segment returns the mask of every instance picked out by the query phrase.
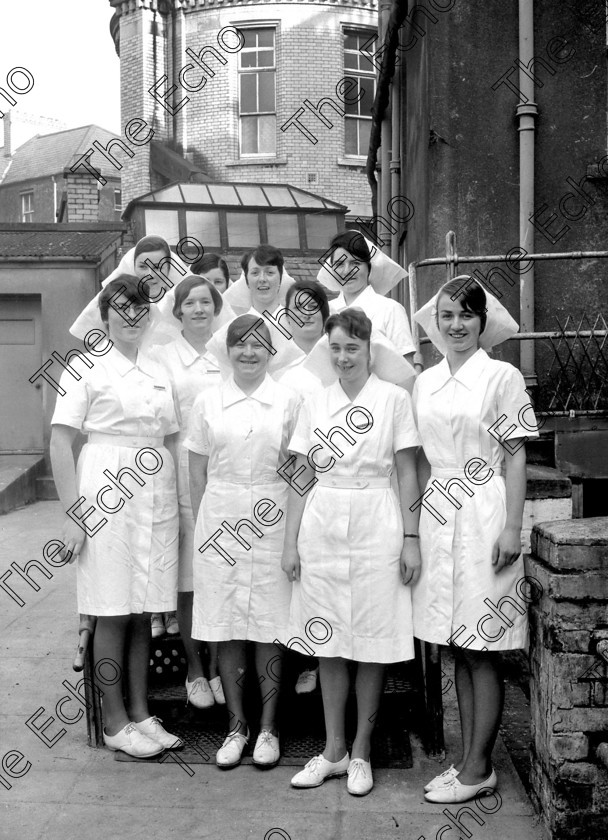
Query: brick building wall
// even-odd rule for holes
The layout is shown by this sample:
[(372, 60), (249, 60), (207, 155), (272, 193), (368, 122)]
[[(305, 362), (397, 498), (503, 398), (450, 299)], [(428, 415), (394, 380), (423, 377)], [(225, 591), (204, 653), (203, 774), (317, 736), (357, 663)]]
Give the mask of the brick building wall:
[[(370, 193), (364, 171), (365, 157), (345, 159), (344, 117), (328, 104), (322, 112), (332, 124), (331, 129), (308, 110), (299, 118), (318, 142), (313, 143), (294, 125), (281, 132), (281, 128), (302, 106), (305, 98), (315, 105), (323, 98), (330, 98), (338, 108), (345, 108), (335, 89), (345, 74), (343, 63), (343, 28), (350, 27), (373, 31), (377, 28), (377, 2), (362, 0), (338, 3), (233, 2), (228, 5), (194, 4), (175, 13), (175, 36), (169, 18), (147, 9), (134, 9), (123, 0), (110, 0), (120, 14), (121, 102), (123, 126), (135, 117), (144, 119), (155, 128), (155, 140), (170, 139), (184, 151), (193, 153), (194, 162), (215, 179), (288, 183), (316, 192), (350, 207), (370, 203)], [(239, 158), (238, 93), (238, 51), (223, 50), (216, 37), (226, 27), (246, 28), (256, 25), (275, 28), (276, 94), (276, 154), (259, 159)], [(149, 145), (136, 149), (134, 157), (125, 159), (122, 174), (124, 203), (162, 185), (151, 178), (149, 168)], [(213, 46), (225, 64), (210, 53), (204, 59), (211, 71), (199, 91), (186, 90), (179, 82), (179, 71), (189, 63), (192, 67), (184, 77), (193, 88), (202, 77), (202, 71), (185, 52), (188, 47), (198, 55), (205, 46)], [(157, 89), (161, 98), (174, 81), (177, 85), (173, 101), (168, 97), (166, 108), (147, 91), (164, 74), (169, 80)], [(172, 36), (175, 43), (175, 61), (170, 60)], [(152, 30), (156, 23), (156, 62)], [(185, 102), (174, 117), (169, 111)], [(232, 46), (234, 38), (226, 38), (226, 44)]]
[[(19, 223), (23, 222), (21, 194), (32, 191), (34, 212), (31, 221), (35, 223), (53, 223), (57, 221), (55, 217), (54, 188), (52, 176), (39, 179), (12, 183), (0, 186), (0, 222)], [(120, 212), (114, 211), (114, 189), (120, 189), (120, 178), (108, 178), (106, 173), (107, 183), (101, 190), (99, 197), (95, 180), (94, 183), (95, 190), (91, 197), (94, 218), (88, 213), (86, 220), (83, 215), (76, 219), (64, 217), (63, 221), (120, 221)], [(57, 210), (59, 210), (63, 193), (66, 188), (66, 182), (59, 172), (55, 177)]]

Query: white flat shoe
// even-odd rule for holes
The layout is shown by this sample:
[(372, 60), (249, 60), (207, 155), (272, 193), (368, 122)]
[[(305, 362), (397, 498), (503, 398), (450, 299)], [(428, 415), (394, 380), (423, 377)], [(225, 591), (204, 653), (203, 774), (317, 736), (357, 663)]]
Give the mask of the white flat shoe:
[(330, 762), (321, 754), (312, 758), (301, 771), (296, 774), (291, 780), (291, 786), (298, 788), (308, 788), (320, 786), (327, 778), (343, 776), (347, 773), (350, 761), (348, 752), (339, 762)]
[(230, 769), (239, 765), (241, 761), (243, 752), (249, 740), (249, 729), (246, 736), (239, 733), (229, 734), (224, 741), (222, 746), (218, 751), (216, 755), (216, 765), (222, 769)]
[(163, 752), (164, 748), (162, 744), (139, 731), (134, 723), (130, 722), (114, 736), (107, 735), (104, 729), (103, 734), (103, 739), (106, 747), (112, 751), (121, 751), (136, 758), (148, 758), (158, 755)]
[(455, 769), (454, 765), (451, 765), (447, 770), (436, 776), (424, 787), (424, 791), (428, 792), (442, 787), (449, 782), (459, 774), (459, 771)]
[(368, 794), (373, 789), (373, 780), (371, 763), (359, 758), (351, 760), (348, 770), (347, 792), (352, 795), (361, 796)]
[(429, 802), (444, 804), (449, 804), (465, 802), (470, 800), (478, 796), (483, 796), (491, 794), (497, 786), (497, 777), (494, 769), (489, 778), (481, 783), (474, 785), (467, 785), (461, 784), (457, 778), (453, 778), (450, 782), (440, 788), (425, 793), (425, 800)]
[(191, 682), (186, 679), (187, 702), (199, 709), (208, 708), (214, 705), (215, 701), (209, 683), (205, 677), (200, 677)]
[(180, 738), (167, 732), (164, 728), (160, 719), (154, 715), (142, 721), (134, 724), (138, 731), (149, 738), (159, 743), (166, 749), (178, 750), (184, 747), (184, 741)]
[(218, 705), (225, 705), (226, 703), (221, 680), (220, 676), (217, 676), (209, 681), (209, 687), (212, 693), (213, 697)]
[(277, 765), (280, 759), (280, 750), (278, 737), (274, 735), (267, 729), (262, 729), (259, 734), (257, 739), (252, 758), (254, 764), (264, 769), (269, 769)]

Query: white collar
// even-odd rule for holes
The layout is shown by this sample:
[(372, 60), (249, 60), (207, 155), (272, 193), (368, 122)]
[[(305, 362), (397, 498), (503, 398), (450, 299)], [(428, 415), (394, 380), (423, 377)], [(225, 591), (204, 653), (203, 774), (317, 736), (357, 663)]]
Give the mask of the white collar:
[(275, 401), (276, 387), (276, 383), (267, 373), (264, 379), (255, 391), (251, 394), (247, 395), (238, 387), (232, 374), (224, 383), (222, 389), (222, 403), (223, 407), (228, 407), (244, 400), (253, 399), (263, 404), (269, 405), (273, 405)]

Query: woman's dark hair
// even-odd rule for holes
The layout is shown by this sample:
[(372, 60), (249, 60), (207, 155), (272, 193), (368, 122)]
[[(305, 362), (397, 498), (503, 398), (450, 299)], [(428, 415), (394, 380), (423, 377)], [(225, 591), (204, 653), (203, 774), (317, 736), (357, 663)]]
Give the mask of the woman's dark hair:
[(485, 292), (482, 286), (473, 278), (469, 275), (460, 275), (442, 287), (440, 294), (437, 301), (437, 322), (438, 324), (439, 301), (442, 295), (447, 295), (453, 300), (458, 299), (464, 311), (467, 311), (480, 317), (480, 334), (484, 331), (487, 321), (487, 300)]
[(190, 266), (190, 270), (192, 274), (199, 275), (205, 274), (207, 272), (218, 268), (223, 272), (227, 285), (230, 283), (230, 276), (228, 266), (225, 260), (219, 255), (211, 253), (212, 254), (206, 254), (199, 259)]
[(247, 333), (253, 333), (255, 327), (255, 333), (262, 333), (265, 342), (272, 347), (272, 343), (270, 333), (268, 326), (264, 320), (258, 316), (251, 314), (244, 314), (236, 318), (229, 324), (226, 336), (226, 344), (227, 348), (236, 346), (243, 338)]
[(166, 257), (171, 257), (171, 250), (166, 240), (159, 236), (155, 235), (148, 235), (140, 239), (135, 245), (134, 262), (141, 253), (151, 252), (161, 250), (165, 253)]
[(372, 329), (372, 323), (362, 310), (355, 308), (347, 308), (338, 313), (331, 315), (325, 324), (325, 332), (329, 338), (332, 330), (338, 327), (342, 329), (350, 336), (369, 343), (370, 341)]
[(315, 304), (314, 309), (308, 301), (302, 309), (309, 314), (313, 314), (320, 311), (322, 315), (323, 325), (329, 317), (329, 305), (326, 293), (322, 285), (317, 280), (299, 280), (288, 288), (286, 294), (285, 306), (288, 310), (294, 297), (296, 306), (302, 298), (304, 293), (308, 294), (313, 300)]
[(241, 262), (241, 266), (246, 280), (247, 278), (248, 268), (251, 258), (254, 258), (259, 266), (269, 265), (278, 267), (280, 276), (282, 279), (284, 259), (281, 251), (273, 246), (266, 244), (262, 244), (243, 255)]
[[(147, 291), (147, 283), (141, 284), (140, 279), (132, 275), (124, 274), (118, 276), (107, 284), (102, 290), (99, 296), (98, 303), (102, 322), (108, 323), (108, 311), (110, 307), (110, 300), (119, 293), (123, 292), (128, 299), (130, 303), (146, 306), (149, 311), (150, 307), (150, 302), (148, 298), (143, 296)], [(119, 307), (116, 305), (115, 309), (119, 312)]]
[(217, 317), (223, 306), (223, 300), (221, 294), (213, 284), (207, 279), (198, 275), (190, 274), (185, 277), (175, 288), (174, 297), (174, 303), (172, 311), (175, 318), (181, 320), (181, 306), (192, 290), (200, 286), (204, 286), (209, 289), (214, 305), (214, 313)]
[(371, 253), (363, 235), (358, 231), (350, 229), (334, 236), (329, 246), (332, 250), (332, 254), (331, 258), (333, 263), (333, 255), (336, 249), (342, 248), (361, 261), (366, 263), (371, 273)]

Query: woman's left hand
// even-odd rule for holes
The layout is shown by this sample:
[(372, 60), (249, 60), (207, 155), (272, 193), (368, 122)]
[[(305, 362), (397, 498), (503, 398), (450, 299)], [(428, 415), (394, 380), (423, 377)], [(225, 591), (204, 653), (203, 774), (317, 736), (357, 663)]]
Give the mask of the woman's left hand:
[(410, 585), (416, 583), (420, 577), (421, 569), (421, 561), (419, 540), (408, 538), (404, 538), (400, 559), (400, 572), (403, 585)]
[(492, 554), (492, 565), (495, 566), (495, 574), (499, 573), (503, 567), (511, 565), (517, 560), (521, 553), (521, 529), (509, 527), (505, 527), (501, 533), (493, 547)]

